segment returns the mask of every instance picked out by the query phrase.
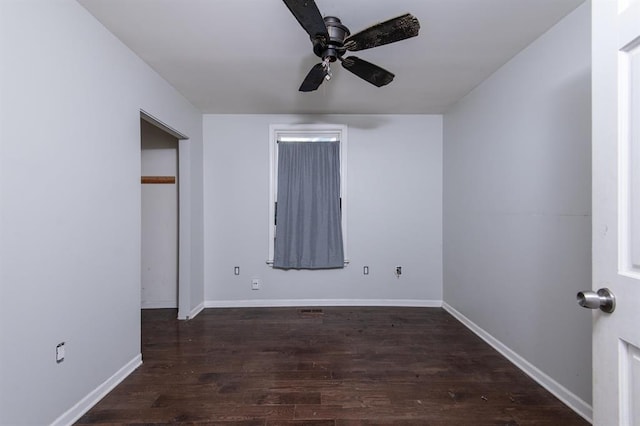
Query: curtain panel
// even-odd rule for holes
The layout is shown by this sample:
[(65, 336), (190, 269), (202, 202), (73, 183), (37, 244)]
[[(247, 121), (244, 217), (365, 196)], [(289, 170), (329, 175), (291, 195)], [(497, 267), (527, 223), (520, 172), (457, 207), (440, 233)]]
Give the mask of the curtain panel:
[(289, 269), (324, 269), (344, 267), (344, 257), (342, 239), (340, 197), (340, 142), (281, 142), (278, 146), (278, 167), (276, 229), (274, 259), (274, 268)]

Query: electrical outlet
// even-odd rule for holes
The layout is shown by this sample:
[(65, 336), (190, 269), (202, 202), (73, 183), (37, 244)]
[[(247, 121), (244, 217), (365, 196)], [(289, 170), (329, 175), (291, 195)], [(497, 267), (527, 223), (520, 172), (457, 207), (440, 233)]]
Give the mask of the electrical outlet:
[(252, 279), (251, 286), (252, 290), (259, 290), (261, 287), (261, 280), (257, 278), (253, 278), (255, 279)]
[(234, 275), (239, 275), (240, 273), (240, 268), (239, 266), (235, 266), (234, 269)]
[(56, 363), (60, 363), (64, 361), (65, 355), (65, 342), (60, 342), (56, 347)]
[(364, 275), (368, 275), (369, 273), (369, 268), (368, 266), (364, 266), (363, 269), (363, 273)]
[(395, 269), (395, 274), (398, 279), (401, 276), (402, 272), (402, 267), (400, 266), (396, 266)]

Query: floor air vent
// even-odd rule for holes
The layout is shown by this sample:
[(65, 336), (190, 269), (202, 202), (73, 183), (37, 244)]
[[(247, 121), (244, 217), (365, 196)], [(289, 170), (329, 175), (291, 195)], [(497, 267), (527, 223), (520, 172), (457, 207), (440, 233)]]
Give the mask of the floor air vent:
[(299, 310), (300, 314), (305, 315), (314, 315), (314, 316), (318, 315), (322, 315), (324, 314), (323, 309), (310, 309), (304, 308), (306, 309), (301, 309)]

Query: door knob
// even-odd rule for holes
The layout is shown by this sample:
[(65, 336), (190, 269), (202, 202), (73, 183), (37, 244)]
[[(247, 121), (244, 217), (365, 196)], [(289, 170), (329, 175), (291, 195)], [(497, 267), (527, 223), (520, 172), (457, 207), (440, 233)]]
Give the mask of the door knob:
[(612, 313), (615, 309), (615, 296), (608, 288), (600, 288), (597, 292), (591, 291), (577, 292), (577, 298), (578, 304), (583, 307), (591, 309), (599, 309), (607, 313)]

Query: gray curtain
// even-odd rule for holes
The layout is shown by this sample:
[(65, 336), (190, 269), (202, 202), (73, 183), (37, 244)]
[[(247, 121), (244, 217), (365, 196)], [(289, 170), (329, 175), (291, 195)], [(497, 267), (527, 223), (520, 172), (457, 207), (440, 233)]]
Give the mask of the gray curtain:
[(278, 146), (278, 178), (274, 267), (285, 269), (323, 269), (344, 267), (344, 258), (342, 240), (340, 199), (340, 142), (281, 142)]

